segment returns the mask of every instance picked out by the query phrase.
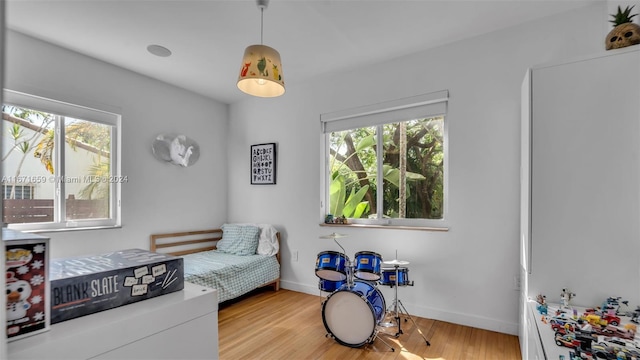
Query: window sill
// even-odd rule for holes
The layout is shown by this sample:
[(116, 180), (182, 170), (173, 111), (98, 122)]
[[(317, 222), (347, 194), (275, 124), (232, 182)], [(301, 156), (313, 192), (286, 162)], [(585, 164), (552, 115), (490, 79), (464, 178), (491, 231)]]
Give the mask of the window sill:
[(447, 227), (435, 227), (413, 226), (385, 225), (363, 224), (337, 224), (321, 223), (320, 226), (323, 227), (344, 227), (359, 228), (382, 229), (410, 230), (427, 231), (446, 232), (450, 229)]
[(119, 229), (123, 227), (120, 225), (105, 225), (103, 226), (67, 227), (65, 228), (49, 228), (35, 229), (23, 228), (25, 229), (20, 228), (8, 227), (9, 229), (26, 233), (36, 233), (34, 234), (63, 232), (76, 231), (98, 230), (111, 229)]

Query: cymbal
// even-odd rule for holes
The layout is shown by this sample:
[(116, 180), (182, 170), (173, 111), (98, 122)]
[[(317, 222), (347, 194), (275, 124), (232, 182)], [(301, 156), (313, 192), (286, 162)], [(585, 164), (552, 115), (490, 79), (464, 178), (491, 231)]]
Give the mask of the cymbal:
[(407, 261), (404, 261), (395, 259), (393, 260), (387, 261), (383, 261), (383, 264), (388, 265), (407, 265), (411, 263)]
[(343, 234), (339, 234), (334, 232), (328, 235), (321, 236), (318, 238), (325, 239), (331, 239), (347, 237), (347, 235)]

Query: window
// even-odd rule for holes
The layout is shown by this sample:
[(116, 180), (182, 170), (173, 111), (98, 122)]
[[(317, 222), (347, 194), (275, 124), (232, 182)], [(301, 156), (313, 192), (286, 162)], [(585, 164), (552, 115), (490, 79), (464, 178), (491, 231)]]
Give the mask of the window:
[(330, 214), (334, 217), (345, 217), (356, 223), (410, 226), (443, 227), (447, 208), (447, 182), (446, 125), (445, 119), (448, 97), (448, 91), (443, 91), (365, 107), (321, 115), (326, 160), (324, 166), (325, 180), (323, 198), (323, 216)]
[(120, 175), (118, 143), (120, 127), (120, 116), (114, 113), (65, 103), (17, 92), (5, 90), (4, 95), (2, 130), (3, 223), (17, 230), (54, 230), (79, 228), (111, 227), (120, 225), (120, 186), (129, 179)]
[(14, 184), (16, 183), (11, 184), (3, 183), (2, 186), (3, 195), (3, 199), (15, 199), (20, 200), (29, 199), (33, 199), (33, 191), (34, 185), (30, 184)]

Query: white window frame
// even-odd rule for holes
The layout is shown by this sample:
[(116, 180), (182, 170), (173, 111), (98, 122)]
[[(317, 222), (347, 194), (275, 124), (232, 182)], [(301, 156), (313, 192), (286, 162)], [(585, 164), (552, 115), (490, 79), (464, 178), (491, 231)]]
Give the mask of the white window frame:
[[(330, 158), (329, 153), (331, 132), (374, 126), (380, 126), (390, 123), (440, 116), (444, 116), (443, 150), (444, 154), (443, 173), (443, 219), (412, 219), (382, 218), (382, 212), (376, 211), (378, 217), (374, 219), (349, 219), (350, 223), (369, 225), (375, 225), (423, 228), (431, 228), (437, 230), (448, 229), (449, 190), (448, 179), (448, 160), (449, 156), (448, 145), (448, 122), (446, 118), (449, 94), (447, 90), (435, 92), (341, 111), (320, 114), (321, 133), (322, 165), (320, 212), (321, 223), (328, 213), (330, 174), (329, 170)], [(382, 156), (378, 156), (377, 172), (382, 174)], [(382, 137), (377, 136), (377, 148), (382, 150)], [(382, 204), (382, 191), (378, 191), (378, 204)], [(378, 176), (378, 187), (382, 188), (383, 177)]]
[[(121, 226), (121, 183), (118, 179), (124, 179), (121, 175), (121, 115), (106, 107), (102, 109), (97, 106), (88, 107), (55, 100), (12, 90), (4, 89), (3, 94), (3, 104), (37, 110), (61, 116), (84, 120), (111, 126), (111, 145), (110, 162), (111, 176), (115, 181), (109, 180), (110, 186), (110, 213), (109, 218), (101, 219), (76, 219), (64, 220), (66, 195), (64, 182), (55, 181), (54, 210), (54, 221), (41, 223), (5, 224), (8, 228), (21, 231), (37, 232), (44, 231), (58, 231), (115, 228)], [(57, 146), (55, 150), (55, 164), (57, 165), (55, 177), (60, 178), (64, 175), (64, 146)], [(64, 126), (56, 126), (56, 141), (60, 138), (64, 138)]]

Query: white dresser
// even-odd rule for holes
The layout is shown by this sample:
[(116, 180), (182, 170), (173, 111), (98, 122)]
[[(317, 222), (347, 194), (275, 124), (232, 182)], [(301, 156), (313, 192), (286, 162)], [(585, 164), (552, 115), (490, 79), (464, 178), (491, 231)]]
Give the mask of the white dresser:
[(8, 343), (8, 360), (29, 359), (170, 359), (218, 359), (218, 310), (217, 291), (185, 282), (184, 290), (63, 322), (52, 325), (49, 331)]

